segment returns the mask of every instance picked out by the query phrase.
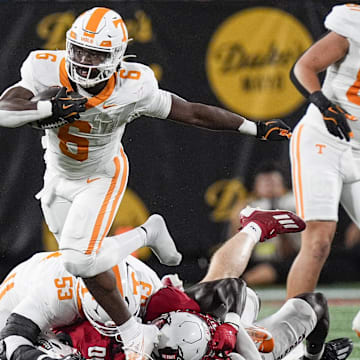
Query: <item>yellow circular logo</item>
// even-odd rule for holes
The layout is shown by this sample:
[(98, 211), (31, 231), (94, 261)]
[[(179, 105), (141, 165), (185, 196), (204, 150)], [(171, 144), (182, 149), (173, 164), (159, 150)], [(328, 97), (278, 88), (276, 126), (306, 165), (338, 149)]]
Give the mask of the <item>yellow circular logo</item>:
[(228, 108), (240, 114), (256, 120), (265, 120), (275, 117), (282, 117), (296, 109), (304, 100), (302, 96), (293, 85), (289, 77), (291, 68), (300, 55), (312, 44), (312, 37), (306, 28), (293, 16), (281, 10), (272, 8), (259, 7), (245, 10), (234, 14), (221, 24), (211, 39), (206, 58), (206, 68), (209, 82), (218, 99)]

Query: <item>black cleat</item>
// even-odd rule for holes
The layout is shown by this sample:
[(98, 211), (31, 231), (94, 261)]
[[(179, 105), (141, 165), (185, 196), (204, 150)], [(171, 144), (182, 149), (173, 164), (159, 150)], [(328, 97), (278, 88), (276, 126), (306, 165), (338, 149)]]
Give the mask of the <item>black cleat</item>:
[(325, 346), (324, 352), (321, 358), (321, 360), (343, 360), (348, 358), (348, 357), (351, 353), (353, 349), (353, 343), (351, 339), (344, 337), (345, 338), (340, 338), (332, 340), (326, 343)]

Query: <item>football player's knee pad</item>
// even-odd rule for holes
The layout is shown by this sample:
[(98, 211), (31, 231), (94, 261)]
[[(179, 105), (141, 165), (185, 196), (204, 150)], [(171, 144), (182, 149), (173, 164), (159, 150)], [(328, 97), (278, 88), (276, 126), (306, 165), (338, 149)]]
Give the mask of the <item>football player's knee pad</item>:
[(305, 293), (297, 295), (295, 298), (299, 298), (304, 300), (311, 305), (317, 317), (318, 321), (321, 319), (325, 320), (329, 323), (329, 317), (328, 306), (327, 301), (325, 297), (322, 293), (316, 293), (308, 292), (310, 293)]
[(30, 319), (16, 313), (12, 313), (8, 318), (5, 327), (1, 330), (0, 335), (0, 339), (5, 339), (11, 336), (15, 336), (22, 337), (28, 340), (32, 343), (36, 343), (35, 342), (40, 332), (39, 326)]
[(75, 276), (80, 276), (78, 277), (85, 278), (92, 277), (98, 274), (96, 270), (96, 265), (95, 267), (96, 259), (96, 255), (88, 255), (84, 253), (79, 250), (69, 249), (61, 249), (62, 256), (60, 257), (66, 270), (71, 274)]

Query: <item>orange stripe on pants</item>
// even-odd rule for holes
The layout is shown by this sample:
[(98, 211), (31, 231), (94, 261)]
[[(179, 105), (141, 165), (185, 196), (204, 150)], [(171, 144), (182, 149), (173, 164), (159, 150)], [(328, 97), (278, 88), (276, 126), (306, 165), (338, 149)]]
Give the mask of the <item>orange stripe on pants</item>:
[(301, 168), (300, 145), (300, 139), (301, 135), (304, 125), (300, 125), (299, 129), (293, 142), (291, 152), (292, 150), (293, 164), (294, 164), (293, 169), (293, 178), (294, 188), (296, 203), (297, 212), (300, 217), (304, 218), (304, 207), (303, 192), (301, 172)]
[(89, 245), (85, 253), (87, 255), (91, 254), (94, 249), (96, 241), (97, 241), (103, 222), (105, 213), (108, 206), (117, 183), (120, 172), (120, 165), (119, 158), (115, 156), (114, 161), (114, 162), (116, 170), (115, 169), (115, 174), (112, 179), (111, 183), (104, 200), (97, 218), (95, 224)]
[(119, 190), (113, 202), (110, 215), (107, 222), (105, 230), (102, 236), (97, 249), (98, 253), (100, 249), (104, 238), (107, 234), (109, 231), (112, 223), (115, 216), (115, 213), (118, 207), (118, 203), (120, 198), (123, 193), (125, 188), (128, 171), (128, 164), (126, 156), (122, 147), (120, 150), (122, 160), (123, 160), (124, 165), (123, 176), (122, 176), (120, 185)]

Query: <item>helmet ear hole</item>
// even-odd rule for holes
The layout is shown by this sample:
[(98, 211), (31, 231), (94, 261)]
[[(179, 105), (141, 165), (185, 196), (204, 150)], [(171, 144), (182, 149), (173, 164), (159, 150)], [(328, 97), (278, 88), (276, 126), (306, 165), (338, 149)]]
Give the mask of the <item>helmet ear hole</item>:
[[(154, 352), (157, 357), (163, 360), (200, 360), (208, 351), (208, 345), (211, 338), (210, 330), (205, 320), (195, 314), (187, 312), (183, 312), (169, 312), (166, 317), (161, 316), (161, 320), (165, 320), (163, 325), (160, 330), (160, 335), (159, 342)], [(155, 319), (154, 322), (159, 324), (159, 319)]]

